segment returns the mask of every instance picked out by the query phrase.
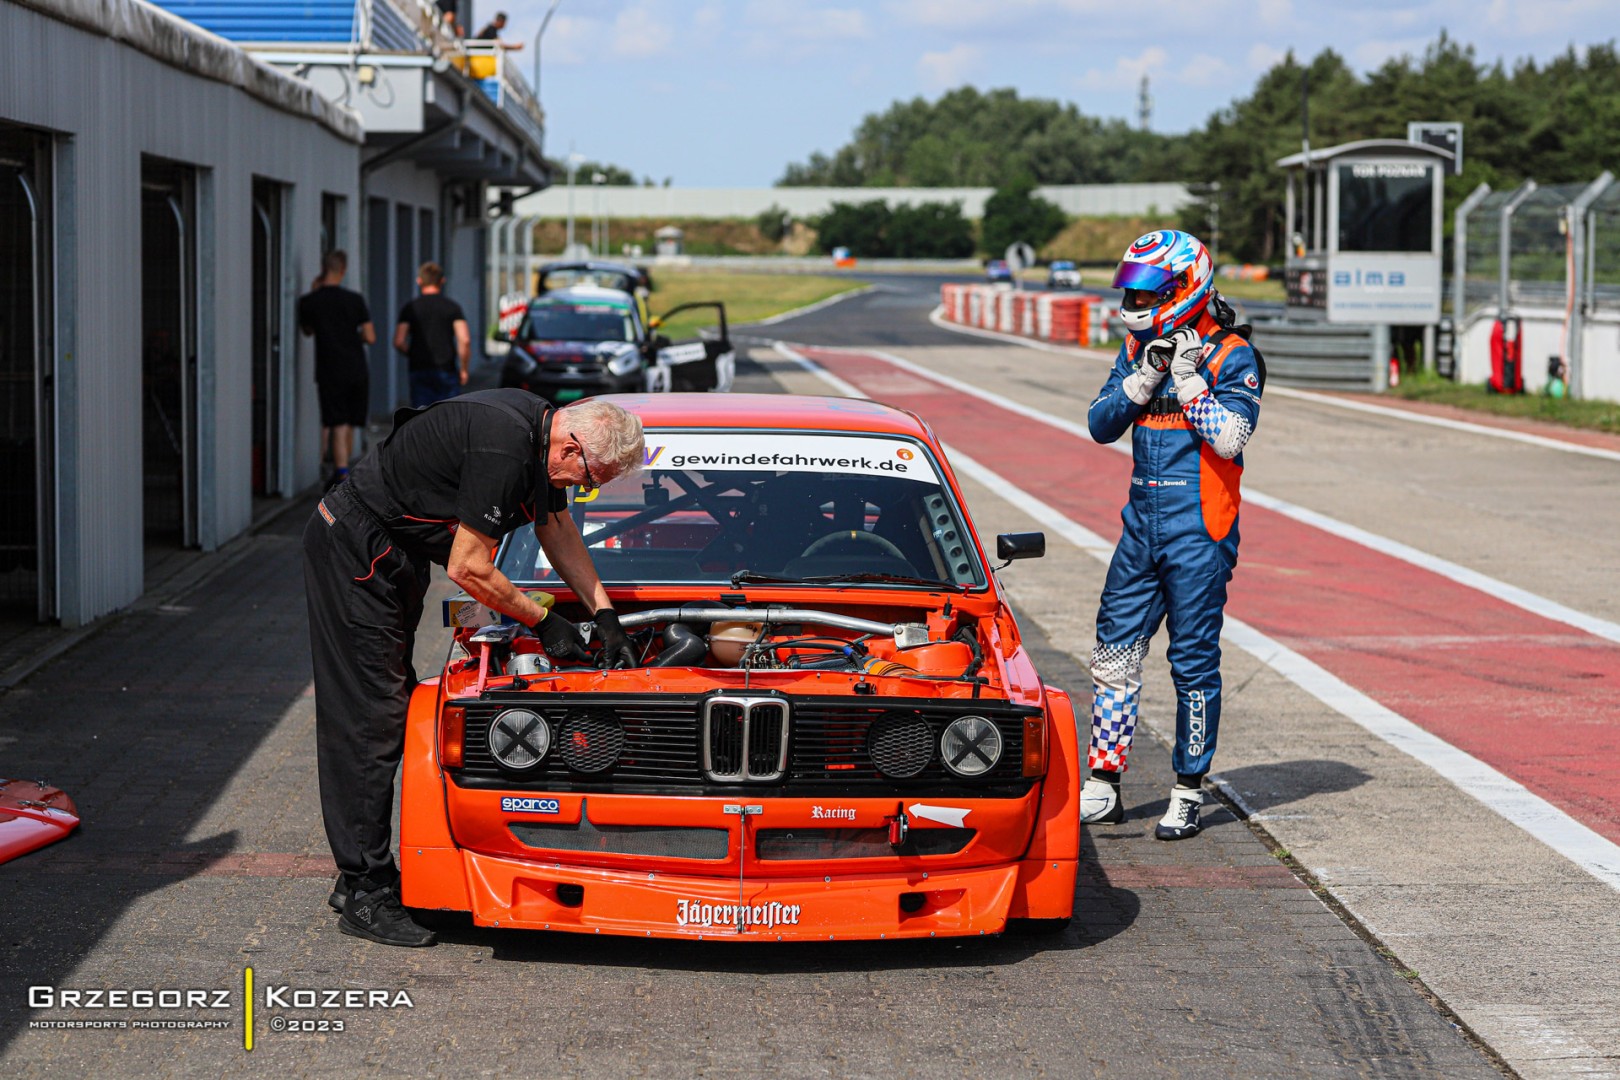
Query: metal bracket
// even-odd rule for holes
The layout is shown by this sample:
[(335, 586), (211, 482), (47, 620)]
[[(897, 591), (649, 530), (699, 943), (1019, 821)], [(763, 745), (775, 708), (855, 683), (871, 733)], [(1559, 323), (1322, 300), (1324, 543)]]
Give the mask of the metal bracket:
[[(739, 816), (739, 910), (745, 903), (745, 873), (747, 853), (747, 823), (749, 817), (763, 814), (763, 804), (723, 804), (723, 812), (728, 815)], [(744, 932), (744, 921), (739, 913), (736, 924), (736, 933), (740, 935)]]

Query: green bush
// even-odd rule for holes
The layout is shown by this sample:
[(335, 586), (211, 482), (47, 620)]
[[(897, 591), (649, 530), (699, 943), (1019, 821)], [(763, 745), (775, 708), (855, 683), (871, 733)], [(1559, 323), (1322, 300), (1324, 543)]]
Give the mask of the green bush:
[(869, 258), (888, 257), (891, 253), (887, 234), (892, 215), (886, 203), (880, 199), (861, 203), (834, 203), (816, 224), (818, 248), (825, 253), (831, 253), (834, 248), (845, 247), (855, 256)]
[(975, 252), (975, 242), (971, 223), (963, 214), (960, 201), (900, 205), (892, 211), (887, 233), (890, 248), (895, 256), (907, 258), (967, 258)]
[(1059, 206), (1035, 195), (1036, 181), (1026, 173), (998, 189), (986, 202), (982, 224), (982, 250), (991, 257), (1000, 257), (1006, 248), (1016, 242), (1026, 242), (1037, 250), (1058, 235), (1069, 221)]

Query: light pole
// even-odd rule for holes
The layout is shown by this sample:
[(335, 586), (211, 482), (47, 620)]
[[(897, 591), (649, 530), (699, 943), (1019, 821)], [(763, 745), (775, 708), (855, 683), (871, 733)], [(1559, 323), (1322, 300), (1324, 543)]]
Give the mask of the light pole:
[(533, 82), (534, 94), (536, 101), (540, 101), (541, 54), (541, 41), (551, 19), (561, 0), (553, 0), (544, 16), (534, 39), (534, 75)]
[(607, 176), (598, 170), (592, 174), (593, 194), (593, 219), (592, 246), (593, 254), (602, 255), (599, 242), (601, 213), (600, 208), (600, 199), (601, 185), (605, 183)]
[(571, 151), (568, 157), (568, 208), (566, 234), (565, 257), (571, 257), (575, 242), (574, 181), (578, 165), (585, 160), (584, 156), (575, 152)]

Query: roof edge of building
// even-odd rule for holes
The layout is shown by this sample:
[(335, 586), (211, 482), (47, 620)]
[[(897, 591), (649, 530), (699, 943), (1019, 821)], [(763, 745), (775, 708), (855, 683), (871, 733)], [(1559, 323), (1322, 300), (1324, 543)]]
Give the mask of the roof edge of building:
[(230, 85), (279, 110), (312, 119), (347, 141), (358, 144), (364, 141), (364, 128), (357, 114), (326, 99), (306, 83), (255, 58), (231, 42), (143, 0), (15, 0), (20, 5), (45, 16), (125, 44), (161, 62), (186, 72)]

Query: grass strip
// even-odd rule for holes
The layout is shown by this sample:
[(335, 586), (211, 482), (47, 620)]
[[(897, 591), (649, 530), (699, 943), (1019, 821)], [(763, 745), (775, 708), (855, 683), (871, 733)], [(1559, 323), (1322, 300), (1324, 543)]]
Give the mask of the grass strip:
[(1389, 395), (1407, 400), (1447, 405), (1500, 416), (1548, 422), (1575, 428), (1620, 434), (1620, 403), (1602, 400), (1557, 398), (1538, 393), (1512, 394), (1493, 394), (1484, 383), (1473, 384), (1457, 383), (1426, 372), (1403, 375), (1400, 385), (1390, 389)]
[[(725, 304), (730, 325), (752, 322), (864, 287), (864, 283), (847, 277), (805, 274), (742, 273), (719, 271), (677, 271), (653, 267), (652, 276), (655, 287), (647, 307), (655, 316), (688, 302), (718, 300)], [(681, 313), (659, 330), (675, 341), (696, 337), (700, 329), (716, 324), (713, 308)]]

